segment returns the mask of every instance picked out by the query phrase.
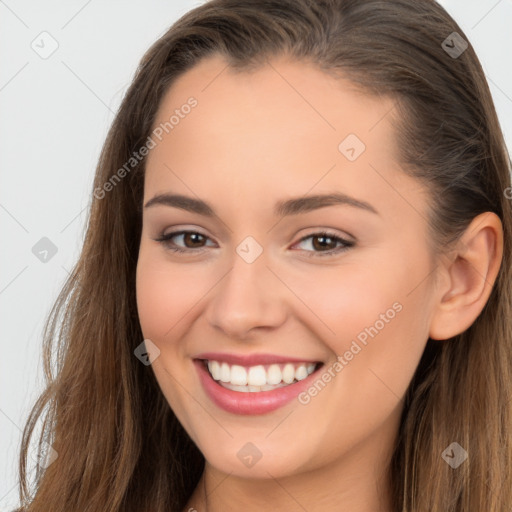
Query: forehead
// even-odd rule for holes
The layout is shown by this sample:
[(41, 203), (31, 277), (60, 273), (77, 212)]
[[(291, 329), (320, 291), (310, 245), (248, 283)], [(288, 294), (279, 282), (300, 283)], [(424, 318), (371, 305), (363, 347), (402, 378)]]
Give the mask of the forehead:
[[(378, 142), (383, 142), (390, 149), (389, 144), (393, 142), (388, 121), (393, 113), (394, 102), (391, 98), (370, 96), (346, 79), (333, 77), (326, 74), (310, 63), (294, 61), (284, 57), (276, 58), (256, 69), (238, 71), (231, 68), (221, 56), (216, 55), (204, 59), (190, 70), (179, 76), (164, 96), (154, 123), (154, 127), (165, 123), (176, 109), (180, 110), (190, 96), (197, 99), (199, 108), (194, 108), (190, 121), (172, 127), (175, 135), (188, 125), (194, 124), (194, 132), (200, 127), (208, 133), (243, 138), (244, 133), (252, 134), (258, 129), (259, 140), (270, 141), (277, 130), (284, 127), (288, 128), (287, 132), (281, 133), (281, 139), (290, 134), (296, 139), (301, 135), (316, 136), (334, 144), (349, 133), (358, 133), (359, 137), (373, 146)], [(233, 129), (244, 127), (241, 134)], [(374, 132), (378, 124), (380, 129)], [(384, 134), (387, 140), (383, 141)]]
[[(398, 172), (394, 132), (390, 122), (396, 113), (392, 98), (366, 95), (347, 79), (331, 77), (310, 64), (281, 58), (272, 60), (254, 71), (234, 71), (222, 57), (208, 57), (179, 77), (163, 98), (152, 129), (165, 127), (147, 159), (145, 196), (171, 189), (210, 198), (213, 191), (228, 185), (242, 197), (261, 205), (270, 193), (279, 189), (280, 195), (306, 195), (309, 191), (319, 193), (335, 189), (361, 196), (375, 205), (382, 201), (383, 186), (389, 188), (382, 176), (386, 176), (388, 183), (407, 180), (406, 176)], [(196, 101), (194, 108), (188, 108), (191, 97)]]

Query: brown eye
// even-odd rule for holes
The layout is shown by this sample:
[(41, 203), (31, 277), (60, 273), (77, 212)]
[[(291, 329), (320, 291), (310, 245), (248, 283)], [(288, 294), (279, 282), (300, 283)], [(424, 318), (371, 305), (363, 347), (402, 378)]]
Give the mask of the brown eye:
[[(194, 248), (199, 246), (200, 247), (202, 242), (204, 241), (205, 237), (199, 233), (193, 232), (184, 232), (183, 235), (183, 242), (184, 240), (186, 246)], [(189, 245), (185, 242), (189, 241), (191, 245)]]
[[(310, 239), (312, 240), (311, 246), (313, 247), (313, 250), (306, 250), (309, 254), (306, 256), (332, 256), (340, 253), (355, 245), (355, 243), (344, 239), (332, 233), (324, 232), (314, 233), (302, 238), (299, 243), (305, 242)], [(341, 244), (341, 247), (338, 245)]]
[[(202, 244), (209, 238), (204, 235), (195, 231), (186, 231), (182, 230), (168, 233), (159, 237), (156, 241), (161, 243), (168, 249), (175, 252), (188, 252), (197, 249), (202, 250), (205, 246)], [(173, 239), (178, 239), (181, 237), (184, 247), (181, 245), (177, 245)]]
[[(316, 236), (312, 237), (313, 242), (313, 246), (314, 248), (319, 250), (326, 249), (333, 249), (336, 247), (337, 243), (334, 237), (325, 236), (323, 235), (318, 235), (320, 236)], [(316, 242), (319, 241), (318, 243)]]
[[(156, 241), (161, 243), (169, 250), (175, 252), (201, 252), (206, 246), (204, 243), (210, 239), (206, 236), (196, 231), (187, 231), (183, 230), (168, 233), (159, 237)], [(333, 256), (342, 252), (355, 245), (355, 242), (348, 241), (332, 233), (322, 232), (318, 233), (314, 233), (305, 237), (300, 240), (299, 244), (311, 239), (313, 250), (306, 250), (308, 257), (319, 256)], [(182, 243), (179, 245), (175, 242), (181, 237)]]

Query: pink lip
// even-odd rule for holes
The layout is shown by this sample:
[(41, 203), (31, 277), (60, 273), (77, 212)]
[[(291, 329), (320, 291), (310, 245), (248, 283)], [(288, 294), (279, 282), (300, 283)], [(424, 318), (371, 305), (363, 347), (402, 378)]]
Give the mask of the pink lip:
[(262, 354), (240, 355), (225, 353), (209, 352), (196, 355), (194, 359), (200, 359), (213, 360), (221, 362), (225, 362), (231, 365), (234, 364), (247, 367), (258, 365), (264, 365), (276, 363), (276, 364), (289, 362), (294, 363), (318, 363), (320, 360), (299, 359), (287, 356), (281, 356), (270, 354)]
[[(227, 389), (223, 387), (216, 381), (212, 378), (203, 361), (195, 358), (194, 362), (204, 389), (209, 398), (218, 406), (228, 412), (241, 415), (257, 415), (271, 412), (281, 407), (290, 402), (311, 385), (312, 381), (317, 378), (318, 369), (306, 378), (293, 384), (270, 391), (254, 392), (239, 392)], [(273, 357), (272, 362), (282, 362)], [(210, 358), (214, 360), (220, 360), (213, 357)], [(285, 361), (291, 361), (289, 358)]]

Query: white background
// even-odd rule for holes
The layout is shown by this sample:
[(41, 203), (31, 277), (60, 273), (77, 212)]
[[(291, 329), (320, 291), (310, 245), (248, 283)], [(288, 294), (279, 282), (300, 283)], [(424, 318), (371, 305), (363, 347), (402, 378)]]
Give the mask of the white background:
[[(0, 137), (2, 144), (0, 154), (0, 220), (1, 224), (0, 283), (1, 336), (0, 371), (0, 511), (9, 511), (17, 506), (17, 465), (21, 432), (30, 408), (42, 389), (43, 377), (41, 361), (42, 327), (51, 306), (77, 258), (82, 241), (95, 167), (106, 133), (143, 53), (180, 16), (202, 2), (192, 0), (150, 1), (49, 0), (45, 2), (0, 0)], [(485, 70), (509, 148), (512, 148), (512, 0), (445, 0), (440, 2), (458, 22), (475, 48)], [(58, 48), (48, 59), (42, 59), (30, 46), (45, 30), (58, 42)], [(31, 248), (43, 237), (47, 237), (57, 246), (58, 252), (45, 264), (35, 257)]]

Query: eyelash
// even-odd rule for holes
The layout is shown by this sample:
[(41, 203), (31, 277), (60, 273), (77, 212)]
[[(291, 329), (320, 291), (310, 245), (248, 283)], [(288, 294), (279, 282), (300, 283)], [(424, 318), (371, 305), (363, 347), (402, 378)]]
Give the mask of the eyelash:
[[(333, 233), (326, 231), (312, 233), (300, 239), (297, 243), (300, 243), (310, 238), (326, 237), (338, 242), (344, 243), (344, 247), (340, 247), (326, 251), (305, 251), (308, 253), (307, 257), (314, 257), (318, 256), (322, 257), (327, 256), (333, 256), (344, 252), (355, 245), (355, 243), (342, 238)], [(188, 253), (193, 252), (198, 253), (202, 252), (205, 248), (183, 248), (175, 245), (171, 246), (170, 240), (176, 236), (187, 234), (198, 234), (207, 239), (210, 238), (199, 232), (191, 230), (183, 230), (179, 231), (173, 231), (154, 240), (162, 244), (170, 251), (178, 253)]]

